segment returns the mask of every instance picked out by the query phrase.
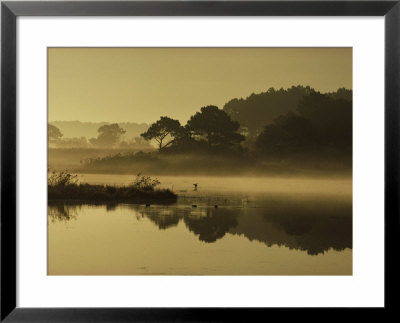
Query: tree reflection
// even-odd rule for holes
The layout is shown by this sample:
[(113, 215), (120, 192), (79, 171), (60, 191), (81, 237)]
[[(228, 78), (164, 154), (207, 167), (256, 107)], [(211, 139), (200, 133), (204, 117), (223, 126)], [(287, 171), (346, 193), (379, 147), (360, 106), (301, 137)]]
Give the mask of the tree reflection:
[(51, 220), (53, 223), (57, 221), (60, 221), (67, 222), (73, 219), (76, 220), (79, 209), (80, 211), (81, 205), (70, 205), (62, 203), (53, 203), (48, 205), (48, 216)]
[(332, 248), (333, 250), (341, 251), (347, 248), (352, 248), (352, 223), (351, 210), (349, 215), (343, 214), (334, 215), (330, 214), (324, 214), (320, 215), (316, 214), (297, 214), (297, 216), (292, 215), (274, 218), (273, 221), (274, 225), (283, 230), (288, 234), (295, 237), (296, 244), (287, 244), (288, 247), (306, 250), (308, 254), (315, 255), (325, 252)]
[(335, 201), (320, 203), (305, 201), (268, 201), (269, 204), (265, 207), (248, 211), (249, 215), (240, 217), (238, 227), (230, 232), (236, 234), (245, 236), (251, 241), (256, 240), (264, 243), (268, 246), (276, 245), (306, 251), (311, 255), (317, 255), (332, 249), (337, 251), (341, 251), (347, 248), (352, 248), (352, 207), (351, 203), (342, 203)]
[[(147, 207), (142, 205), (126, 204), (105, 205), (104, 209), (108, 212), (115, 212), (121, 208), (129, 210), (139, 219), (146, 218), (160, 230), (166, 230), (177, 226), (182, 220), (188, 230), (197, 236), (199, 240), (208, 243), (213, 243), (222, 238), (228, 233), (244, 237), (251, 241), (259, 241), (268, 246), (278, 245), (292, 249), (303, 250), (312, 255), (318, 255), (331, 249), (341, 251), (347, 248), (352, 248), (352, 203), (341, 203), (337, 201), (324, 202), (276, 200), (269, 200), (261, 206), (238, 208), (223, 207), (215, 208), (211, 206), (200, 205), (195, 208), (186, 205), (164, 206), (153, 206)], [(81, 204), (61, 204), (49, 204), (48, 211), (49, 218), (53, 221), (68, 221), (76, 219), (82, 208)]]
[(221, 209), (206, 208), (204, 211), (204, 216), (197, 216), (189, 215), (184, 217), (184, 221), (189, 230), (195, 234), (195, 235), (199, 235), (199, 240), (204, 242), (211, 243), (221, 238), (232, 228), (236, 227), (238, 223), (237, 220), (237, 215), (235, 211), (231, 209)]
[(236, 217), (238, 212), (228, 208), (222, 209), (207, 207), (202, 207), (193, 209), (186, 207), (149, 207), (149, 208), (134, 206), (129, 207), (136, 210), (142, 217), (146, 217), (160, 229), (163, 230), (179, 225), (178, 224), (182, 218), (186, 226), (190, 231), (199, 236), (199, 240), (210, 243), (222, 238), (229, 230), (237, 225), (237, 221)]
[(172, 209), (166, 208), (141, 208), (136, 210), (141, 214), (142, 218), (144, 216), (156, 225), (160, 230), (164, 230), (173, 227), (177, 226), (182, 217), (179, 213)]

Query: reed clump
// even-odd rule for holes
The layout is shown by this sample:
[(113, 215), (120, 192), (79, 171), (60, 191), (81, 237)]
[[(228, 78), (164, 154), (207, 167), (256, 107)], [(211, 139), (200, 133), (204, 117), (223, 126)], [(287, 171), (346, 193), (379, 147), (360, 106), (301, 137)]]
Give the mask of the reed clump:
[(85, 183), (79, 183), (78, 176), (67, 171), (51, 171), (48, 176), (48, 197), (49, 201), (60, 200), (68, 200), (92, 202), (98, 203), (103, 202), (146, 203), (158, 204), (173, 203), (177, 200), (177, 195), (169, 189), (163, 189), (157, 188), (161, 183), (157, 180), (139, 173), (131, 184), (124, 186), (102, 185), (96, 185)]

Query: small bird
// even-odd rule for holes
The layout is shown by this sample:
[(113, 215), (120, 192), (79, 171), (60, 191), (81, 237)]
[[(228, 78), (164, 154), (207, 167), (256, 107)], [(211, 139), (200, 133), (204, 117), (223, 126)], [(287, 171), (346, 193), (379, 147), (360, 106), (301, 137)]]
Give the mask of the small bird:
[(197, 183), (192, 184), (194, 185), (194, 191), (197, 191), (198, 185)]

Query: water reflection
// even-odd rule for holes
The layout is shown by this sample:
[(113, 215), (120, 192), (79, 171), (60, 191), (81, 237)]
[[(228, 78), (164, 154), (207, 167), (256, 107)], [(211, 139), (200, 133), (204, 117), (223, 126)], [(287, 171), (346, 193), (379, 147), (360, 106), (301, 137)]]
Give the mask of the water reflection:
[(49, 204), (48, 207), (48, 215), (49, 219), (53, 222), (57, 221), (61, 221), (65, 222), (69, 221), (73, 219), (77, 219), (78, 211), (80, 210), (81, 206), (82, 205), (72, 205), (57, 203), (53, 203), (55, 204)]
[[(351, 203), (332, 201), (311, 202), (306, 201), (270, 200), (264, 200), (251, 206), (241, 207), (220, 207), (216, 208), (212, 205), (200, 205), (194, 208), (188, 205), (182, 204), (171, 206), (152, 206), (148, 207), (139, 205), (111, 205), (101, 206), (108, 212), (113, 212), (119, 209), (131, 212), (135, 217), (147, 219), (160, 230), (167, 230), (177, 226), (182, 220), (188, 230), (194, 234), (201, 241), (205, 243), (213, 243), (228, 234), (243, 236), (250, 241), (259, 241), (270, 247), (274, 245), (285, 246), (291, 249), (303, 250), (312, 255), (317, 255), (332, 249), (339, 251), (352, 247), (352, 210)], [(48, 207), (50, 220), (69, 221), (77, 216), (82, 205), (53, 204)]]
[[(272, 214), (264, 216), (264, 220), (273, 224), (274, 227), (285, 234), (282, 238), (278, 237), (272, 240), (271, 235), (267, 236), (267, 230), (258, 236), (259, 240), (264, 242), (268, 245), (274, 244), (283, 245), (292, 249), (297, 249), (306, 250), (309, 254), (316, 255), (330, 249), (331, 248), (338, 251), (348, 248), (352, 248), (352, 212), (351, 207), (344, 206), (333, 210), (329, 207), (321, 208), (314, 210), (300, 209), (290, 210), (294, 212), (288, 212), (283, 209), (277, 210)], [(295, 238), (294, 240), (285, 238), (286, 236)]]
[(177, 226), (180, 221), (183, 220), (187, 228), (197, 236), (199, 237), (199, 240), (209, 243), (214, 242), (224, 236), (229, 230), (237, 225), (237, 216), (239, 213), (229, 209), (224, 209), (198, 208), (191, 209), (187, 207), (168, 207), (158, 207), (142, 208), (135, 206), (125, 206), (132, 209), (148, 219), (158, 226), (161, 230), (176, 226)]
[(190, 214), (184, 217), (184, 222), (189, 230), (199, 237), (199, 240), (209, 243), (215, 242), (215, 241), (224, 237), (227, 232), (232, 228), (236, 227), (238, 223), (237, 218), (239, 214), (238, 210), (225, 208), (223, 209), (206, 208), (203, 213), (200, 213), (200, 215), (194, 214)]
[(173, 208), (161, 207), (142, 208), (136, 207), (132, 209), (142, 216), (140, 217), (146, 217), (157, 226), (160, 230), (164, 230), (171, 227), (177, 226), (181, 219), (181, 215), (177, 212), (174, 212)]

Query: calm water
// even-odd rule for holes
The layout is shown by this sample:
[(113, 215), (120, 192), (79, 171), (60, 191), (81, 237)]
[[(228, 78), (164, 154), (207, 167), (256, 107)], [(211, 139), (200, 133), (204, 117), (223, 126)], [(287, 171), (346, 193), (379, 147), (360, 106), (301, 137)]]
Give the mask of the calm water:
[[(180, 196), (176, 204), (168, 206), (152, 206), (122, 204), (116, 205), (84, 205), (58, 204), (50, 205), (48, 215), (48, 274), (56, 275), (352, 275), (352, 180), (268, 178), (158, 177), (165, 187), (172, 188)], [(133, 180), (132, 176), (122, 175), (83, 175), (82, 180), (92, 183), (103, 183), (123, 185)], [(198, 191), (193, 190), (193, 183), (198, 183)]]

